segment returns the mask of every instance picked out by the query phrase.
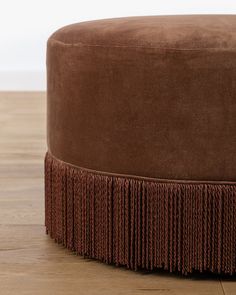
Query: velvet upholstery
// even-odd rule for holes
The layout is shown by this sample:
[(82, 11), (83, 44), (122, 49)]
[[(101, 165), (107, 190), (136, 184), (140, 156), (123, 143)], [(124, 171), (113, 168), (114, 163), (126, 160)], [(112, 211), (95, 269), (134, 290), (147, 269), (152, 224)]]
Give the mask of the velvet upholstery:
[(80, 255), (135, 270), (161, 268), (186, 274), (194, 271), (236, 274), (236, 72), (236, 16), (231, 15), (191, 16), (164, 16), (136, 17), (93, 21), (70, 25), (60, 29), (49, 38), (47, 50), (47, 77), (48, 81), (47, 98), (47, 117), (48, 151), (45, 158), (45, 222), (47, 233), (57, 242)]
[(187, 16), (135, 17), (85, 22), (64, 27), (52, 35), (48, 42), (47, 58), (48, 78), (48, 146), (52, 154), (64, 161), (78, 166), (106, 172), (170, 179), (236, 181), (236, 99), (236, 16), (218, 16)]

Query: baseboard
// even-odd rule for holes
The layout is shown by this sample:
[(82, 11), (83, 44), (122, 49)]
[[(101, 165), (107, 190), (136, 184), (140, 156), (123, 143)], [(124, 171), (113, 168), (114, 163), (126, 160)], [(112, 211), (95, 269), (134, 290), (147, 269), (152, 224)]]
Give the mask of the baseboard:
[(0, 71), (0, 91), (23, 91), (21, 90), (28, 91), (42, 91), (46, 90), (46, 73), (43, 71)]

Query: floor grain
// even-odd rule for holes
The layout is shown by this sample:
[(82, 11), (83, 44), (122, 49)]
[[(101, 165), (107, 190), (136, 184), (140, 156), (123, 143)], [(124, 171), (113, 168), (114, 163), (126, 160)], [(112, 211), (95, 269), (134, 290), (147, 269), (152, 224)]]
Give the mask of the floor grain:
[(1, 92), (0, 97), (0, 294), (18, 294), (42, 295), (64, 294), (68, 295), (81, 294), (91, 295), (108, 294), (142, 294), (209, 295), (236, 294), (236, 284), (232, 278), (222, 280), (215, 276), (193, 276), (188, 278), (166, 273), (161, 271), (154, 273), (128, 271), (124, 268), (118, 268), (76, 256), (62, 247), (57, 245), (45, 235), (44, 216), (43, 160), (46, 149), (45, 118), (46, 111), (45, 93), (15, 92)]

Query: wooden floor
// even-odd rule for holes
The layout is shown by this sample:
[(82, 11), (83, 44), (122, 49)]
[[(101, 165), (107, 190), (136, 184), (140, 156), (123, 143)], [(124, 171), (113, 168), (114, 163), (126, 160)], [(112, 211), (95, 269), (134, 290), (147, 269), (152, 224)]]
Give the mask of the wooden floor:
[(186, 278), (161, 271), (154, 273), (134, 272), (121, 268), (105, 265), (96, 261), (88, 260), (78, 257), (54, 243), (50, 238), (45, 235), (44, 218), (43, 160), (46, 149), (45, 128), (46, 130), (45, 112), (46, 106), (44, 93), (0, 93), (0, 294), (6, 295), (11, 294), (19, 295), (24, 294), (34, 295), (39, 294), (47, 295), (60, 294), (112, 295), (121, 294), (165, 294), (186, 295), (197, 294), (201, 295), (236, 294), (236, 277), (230, 278), (221, 278), (217, 276), (196, 275)]

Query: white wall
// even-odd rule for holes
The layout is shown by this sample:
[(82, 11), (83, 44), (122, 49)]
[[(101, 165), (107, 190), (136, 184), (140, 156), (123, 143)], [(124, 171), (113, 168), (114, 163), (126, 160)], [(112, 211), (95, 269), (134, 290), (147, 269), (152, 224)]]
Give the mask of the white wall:
[(134, 0), (66, 0), (62, 1), (58, 0), (0, 0), (0, 90), (43, 90), (46, 88), (45, 79), (45, 61), (46, 41), (50, 34), (60, 27), (70, 23), (88, 20), (123, 16), (144, 15), (171, 14), (236, 14), (236, 0), (178, 0), (148, 0), (144, 1)]

